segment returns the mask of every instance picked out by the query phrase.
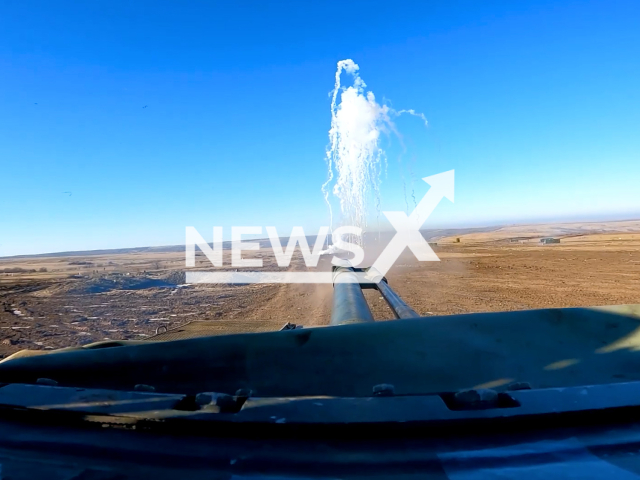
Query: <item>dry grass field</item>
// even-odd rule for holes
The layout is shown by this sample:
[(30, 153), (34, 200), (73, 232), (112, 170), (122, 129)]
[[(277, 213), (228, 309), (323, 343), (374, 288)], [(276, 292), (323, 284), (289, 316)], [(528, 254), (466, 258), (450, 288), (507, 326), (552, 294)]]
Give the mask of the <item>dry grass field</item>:
[[(241, 326), (232, 330), (277, 330), (287, 322), (311, 326), (328, 324), (331, 312), (332, 287), (328, 285), (184, 285), (184, 252), (141, 252), (70, 256), (44, 256), (0, 259), (0, 353), (3, 357), (22, 349), (49, 349), (80, 345), (106, 339), (146, 339), (162, 327), (172, 328), (193, 320), (203, 320)], [(387, 276), (391, 286), (422, 316), (541, 308), (640, 303), (640, 221), (603, 223), (512, 226), (476, 233), (432, 239), (441, 261), (419, 263), (406, 251)], [(366, 296), (377, 320), (391, 319), (391, 312), (376, 291), (368, 290)], [(275, 261), (269, 249), (263, 249), (255, 254), (263, 258), (265, 270), (275, 270)], [(548, 236), (559, 238), (560, 244), (542, 245), (539, 239)], [(301, 257), (296, 255), (290, 269), (304, 268)], [(208, 270), (205, 259), (201, 256), (197, 268)]]

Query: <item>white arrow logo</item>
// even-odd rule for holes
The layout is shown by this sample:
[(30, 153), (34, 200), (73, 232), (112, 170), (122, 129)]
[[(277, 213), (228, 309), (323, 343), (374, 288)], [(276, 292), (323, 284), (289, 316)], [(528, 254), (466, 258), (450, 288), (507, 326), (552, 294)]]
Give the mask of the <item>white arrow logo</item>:
[(439, 174), (423, 178), (431, 187), (408, 218), (404, 212), (383, 212), (396, 231), (395, 235), (371, 268), (383, 277), (407, 246), (419, 261), (439, 261), (438, 257), (421, 234), (419, 230), (444, 196), (454, 202), (454, 169)]
[[(454, 169), (439, 174), (423, 178), (431, 187), (411, 214), (407, 216), (403, 211), (382, 212), (390, 222), (397, 232), (366, 274), (358, 272), (350, 277), (355, 281), (362, 283), (376, 283), (384, 276), (407, 247), (411, 250), (419, 261), (439, 261), (438, 257), (421, 234), (420, 229), (429, 216), (444, 197), (454, 202)], [(332, 283), (334, 278), (331, 272), (216, 272), (186, 271), (186, 283)]]

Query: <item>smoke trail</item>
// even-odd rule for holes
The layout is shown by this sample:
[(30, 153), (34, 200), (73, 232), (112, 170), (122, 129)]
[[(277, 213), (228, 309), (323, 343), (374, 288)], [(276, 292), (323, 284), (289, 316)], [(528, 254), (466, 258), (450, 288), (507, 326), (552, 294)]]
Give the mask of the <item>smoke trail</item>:
[(417, 206), (417, 201), (414, 188), (415, 183), (416, 179), (416, 176), (413, 169), (413, 164), (415, 164), (415, 156), (414, 156), (409, 163), (408, 166), (411, 182), (411, 194), (415, 209)]
[[(402, 137), (396, 130), (396, 134), (400, 140), (402, 151), (398, 159), (400, 166), (401, 178), (402, 180), (405, 203), (407, 210), (407, 214), (409, 214), (409, 205), (407, 195), (406, 181), (403, 172), (401, 158), (407, 151)], [(405, 109), (394, 112), (397, 117), (405, 113), (419, 118), (423, 120), (425, 127), (429, 126), (428, 122), (424, 114), (416, 112), (414, 109)], [(417, 207), (417, 202), (414, 189), (415, 177), (411, 163), (408, 164), (408, 169), (410, 177), (410, 182), (411, 196), (413, 200), (414, 208)]]
[(402, 110), (395, 112), (394, 112), (396, 116), (399, 116), (405, 113), (415, 116), (422, 119), (425, 125), (425, 127), (428, 127), (428, 122), (424, 114), (416, 112), (412, 109), (404, 109), (406, 110)]
[[(367, 199), (372, 193), (376, 200), (376, 209), (380, 209), (380, 165), (382, 160), (386, 163), (386, 154), (379, 144), (381, 133), (393, 133), (400, 137), (390, 117), (405, 113), (419, 117), (427, 124), (424, 115), (411, 110), (396, 111), (385, 105), (378, 104), (372, 91), (365, 91), (366, 84), (359, 75), (359, 66), (350, 59), (338, 61), (335, 77), (335, 84), (331, 96), (331, 127), (329, 131), (329, 144), (326, 151), (326, 160), (328, 168), (328, 179), (322, 186), (323, 195), (328, 206), (333, 230), (333, 212), (329, 198), (329, 187), (333, 183), (332, 192), (340, 202), (341, 219), (345, 224), (365, 228), (367, 224)], [(353, 82), (351, 86), (341, 86), (341, 77), (343, 73), (352, 76)], [(349, 240), (357, 243), (360, 238)]]

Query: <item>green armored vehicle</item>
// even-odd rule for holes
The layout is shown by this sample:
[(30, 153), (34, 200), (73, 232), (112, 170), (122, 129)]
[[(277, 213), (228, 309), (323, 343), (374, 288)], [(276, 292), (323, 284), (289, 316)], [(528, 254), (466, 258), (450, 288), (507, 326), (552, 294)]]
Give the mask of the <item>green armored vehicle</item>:
[[(110, 341), (47, 352), (20, 352), (0, 362), (0, 464), (10, 478), (190, 478), (194, 479), (357, 478), (479, 478), (560, 478), (562, 472), (572, 471), (576, 478), (640, 478), (640, 462), (636, 459), (640, 430), (640, 307), (634, 306), (559, 309), (421, 317), (394, 292), (385, 279), (366, 285), (343, 280), (358, 269), (336, 267), (331, 326), (310, 328), (286, 323), (281, 331), (219, 335), (208, 322), (194, 322), (141, 341)], [(375, 323), (361, 289), (376, 288), (392, 309), (397, 320)]]

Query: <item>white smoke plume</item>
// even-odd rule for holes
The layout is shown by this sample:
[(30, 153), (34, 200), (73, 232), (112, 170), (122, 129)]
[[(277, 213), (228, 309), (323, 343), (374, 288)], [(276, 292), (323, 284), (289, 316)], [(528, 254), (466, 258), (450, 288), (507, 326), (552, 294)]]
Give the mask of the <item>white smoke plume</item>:
[[(390, 117), (406, 113), (421, 118), (427, 126), (426, 116), (411, 109), (396, 111), (389, 107), (377, 103), (373, 92), (365, 91), (366, 85), (359, 74), (359, 66), (350, 59), (338, 61), (334, 88), (331, 94), (331, 127), (329, 131), (329, 144), (326, 151), (326, 159), (328, 166), (328, 179), (322, 186), (322, 192), (329, 208), (331, 219), (331, 228), (333, 229), (333, 213), (329, 199), (329, 186), (333, 184), (332, 191), (339, 201), (343, 224), (365, 228), (367, 224), (367, 199), (372, 192), (375, 196), (376, 203), (379, 207), (380, 166), (381, 160), (386, 159), (384, 150), (379, 145), (381, 133), (398, 133)], [(350, 86), (341, 86), (341, 76), (343, 72), (351, 76), (354, 83)]]

